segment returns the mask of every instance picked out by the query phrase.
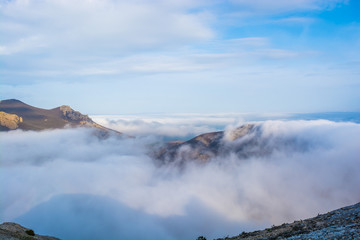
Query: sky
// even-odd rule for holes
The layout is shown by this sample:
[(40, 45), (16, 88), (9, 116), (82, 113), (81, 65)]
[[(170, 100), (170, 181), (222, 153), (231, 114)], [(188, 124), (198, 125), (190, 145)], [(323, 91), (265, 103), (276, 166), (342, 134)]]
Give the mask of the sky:
[(248, 0), (201, 0), (197, 1), (183, 0), (138, 0), (134, 1), (118, 0), (84, 0), (80, 1), (62, 0), (0, 0), (0, 99), (16, 98), (32, 105), (47, 109), (66, 104), (84, 113), (91, 114), (176, 113), (280, 112), (305, 112), (360, 111), (360, 3), (356, 0)]

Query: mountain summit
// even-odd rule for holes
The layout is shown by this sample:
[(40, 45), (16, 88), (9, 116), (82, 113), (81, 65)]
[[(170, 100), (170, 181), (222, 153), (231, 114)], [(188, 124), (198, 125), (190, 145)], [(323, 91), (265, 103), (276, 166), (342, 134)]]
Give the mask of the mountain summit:
[(67, 126), (72, 127), (78, 127), (82, 126), (87, 127), (94, 127), (104, 132), (115, 131), (104, 127), (94, 122), (88, 115), (84, 115), (79, 112), (74, 110), (69, 106), (65, 105), (48, 110), (34, 107), (15, 99), (6, 100), (0, 101), (0, 130), (5, 131), (18, 129), (27, 130), (33, 130), (60, 129)]

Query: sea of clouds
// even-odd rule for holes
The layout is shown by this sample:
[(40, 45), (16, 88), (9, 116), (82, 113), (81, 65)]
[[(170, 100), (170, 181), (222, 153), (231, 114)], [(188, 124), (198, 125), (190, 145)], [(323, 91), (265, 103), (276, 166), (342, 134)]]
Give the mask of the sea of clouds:
[[(263, 127), (261, 137), (273, 137), (277, 139), (294, 139), (300, 144), (308, 143), (309, 147), (291, 152), (284, 141), (270, 155), (240, 159), (233, 153), (225, 158), (212, 159), (208, 164), (188, 163), (186, 167), (180, 170), (173, 166), (159, 166), (148, 156), (149, 148), (158, 146), (165, 139), (159, 134), (140, 134), (136, 137), (114, 136), (100, 140), (91, 129), (70, 129), (35, 132), (13, 131), (0, 133), (0, 221), (14, 221), (34, 229), (36, 233), (56, 236), (63, 239), (195, 239), (202, 234), (209, 239), (235, 235), (248, 231), (309, 217), (360, 201), (360, 124), (349, 122), (336, 122), (324, 120), (300, 120), (284, 121), (278, 120), (257, 122)], [(211, 126), (207, 124), (202, 125), (197, 122), (187, 134), (173, 132), (172, 137), (182, 137), (206, 130), (217, 129), (220, 123)], [(158, 122), (158, 129), (164, 129), (167, 122)], [(234, 128), (233, 123), (228, 123), (227, 133)], [(170, 124), (175, 130), (176, 120)], [(120, 121), (114, 120), (111, 126)]]

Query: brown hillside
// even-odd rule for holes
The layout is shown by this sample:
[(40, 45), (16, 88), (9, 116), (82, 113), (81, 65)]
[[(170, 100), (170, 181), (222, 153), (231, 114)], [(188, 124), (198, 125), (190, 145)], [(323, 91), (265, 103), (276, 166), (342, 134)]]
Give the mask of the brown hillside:
[[(64, 105), (59, 107), (47, 110), (31, 106), (20, 101), (15, 99), (6, 100), (0, 101), (0, 112), (4, 112), (4, 114), (0, 116), (2, 120), (0, 130), (10, 130), (14, 129), (31, 130), (39, 131), (37, 130), (56, 129), (60, 129), (66, 126), (75, 127), (81, 126), (92, 127), (99, 129), (104, 132), (114, 131), (106, 128), (100, 125), (95, 123), (88, 115), (84, 115), (79, 112), (74, 110), (69, 106)], [(9, 120), (9, 116), (12, 116), (12, 121)], [(19, 119), (19, 121), (14, 120), (17, 116)]]

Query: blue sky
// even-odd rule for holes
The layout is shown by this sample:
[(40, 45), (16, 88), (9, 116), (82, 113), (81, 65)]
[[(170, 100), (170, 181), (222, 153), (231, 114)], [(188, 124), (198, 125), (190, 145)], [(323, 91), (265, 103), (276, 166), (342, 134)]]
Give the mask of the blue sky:
[(360, 111), (360, 1), (326, 0), (265, 0), (193, 1), (185, 0), (151, 1), (139, 0), (135, 1), (93, 0), (74, 1), (66, 0), (0, 0), (0, 99), (16, 98), (35, 106), (49, 108), (67, 104), (82, 112), (92, 114), (113, 114), (155, 112), (174, 113), (178, 112), (207, 113), (242, 112), (312, 112), (335, 111)]

